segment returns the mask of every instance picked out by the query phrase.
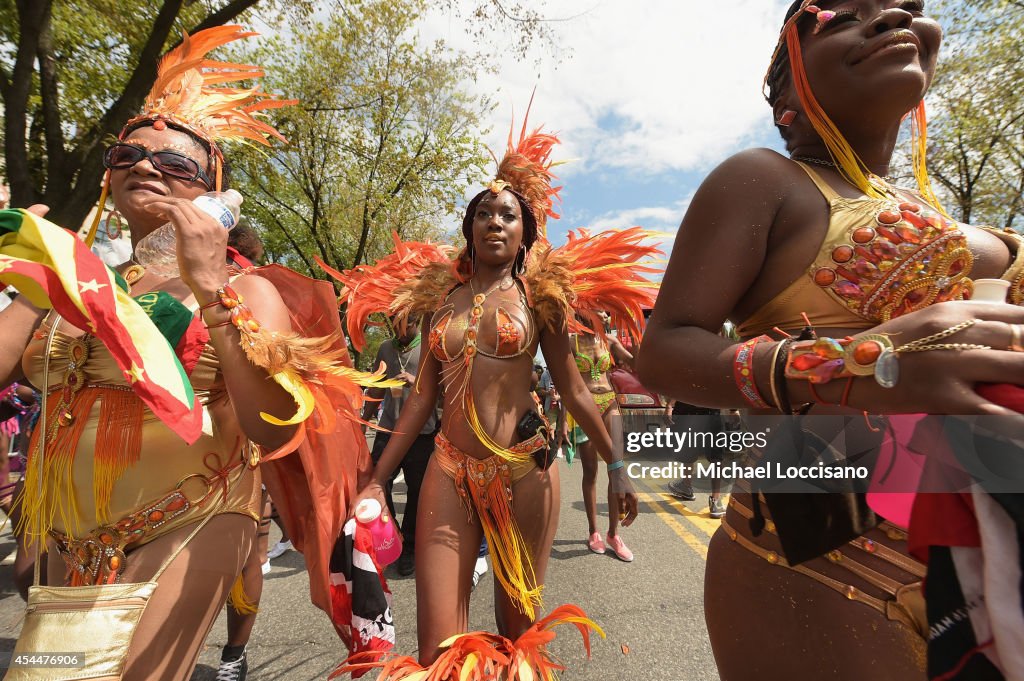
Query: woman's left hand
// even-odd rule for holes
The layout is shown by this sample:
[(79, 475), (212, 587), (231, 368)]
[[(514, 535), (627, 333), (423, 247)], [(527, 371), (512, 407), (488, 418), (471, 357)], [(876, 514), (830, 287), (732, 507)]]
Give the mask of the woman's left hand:
[(228, 230), (206, 213), (198, 209), (190, 199), (160, 196), (146, 203), (148, 210), (167, 219), (175, 227), (177, 243), (176, 249), (180, 275), (183, 282), (188, 285), (201, 303), (208, 302), (214, 292), (226, 282), (226, 251)]
[(623, 466), (610, 473), (610, 483), (622, 526), (630, 526), (638, 514), (638, 498), (631, 481)]

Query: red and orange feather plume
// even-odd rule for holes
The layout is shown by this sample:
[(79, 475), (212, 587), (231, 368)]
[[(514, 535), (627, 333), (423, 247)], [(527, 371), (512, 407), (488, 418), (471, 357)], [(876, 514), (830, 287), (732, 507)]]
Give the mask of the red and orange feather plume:
[(356, 349), (361, 350), (365, 345), (365, 327), (371, 324), (371, 316), (376, 313), (391, 314), (400, 287), (421, 275), (427, 266), (436, 263), (444, 263), (447, 267), (452, 261), (453, 247), (427, 242), (403, 242), (397, 234), (392, 232), (395, 248), (394, 252), (371, 265), (360, 265), (340, 273), (316, 257), (316, 262), (331, 276), (342, 284), (338, 302), (346, 305), (346, 324), (349, 337)]
[(380, 670), (375, 681), (488, 681), (499, 679), (510, 681), (556, 681), (556, 672), (566, 669), (551, 656), (546, 647), (555, 637), (553, 630), (556, 626), (570, 624), (576, 627), (582, 636), (587, 656), (591, 654), (590, 635), (592, 631), (604, 639), (605, 633), (576, 605), (562, 605), (554, 610), (546, 617), (536, 622), (514, 642), (502, 636), (480, 631), (457, 635), (441, 643), (442, 653), (430, 666), (423, 667), (414, 658), (407, 656), (395, 656), (381, 660), (378, 653), (363, 653), (351, 656), (330, 674), (329, 679), (335, 679), (347, 673), (357, 677), (371, 670)]
[[(660, 285), (643, 275), (659, 273), (656, 257), (664, 254), (659, 248), (641, 243), (654, 235), (638, 226), (623, 230), (610, 230), (594, 234), (582, 228), (575, 233), (571, 231), (565, 246), (541, 251), (529, 260), (526, 277), (538, 324), (556, 331), (558, 320), (566, 319), (570, 331), (603, 333), (603, 323), (597, 313), (602, 310), (608, 313), (614, 328), (638, 341), (644, 328), (643, 310), (652, 308)], [(584, 321), (584, 325), (579, 324), (574, 317), (578, 314)]]
[(256, 87), (248, 88), (223, 87), (223, 84), (263, 77), (264, 72), (259, 66), (211, 60), (205, 57), (210, 51), (233, 41), (259, 35), (236, 25), (210, 27), (191, 36), (185, 33), (181, 44), (166, 54), (159, 63), (157, 78), (144, 103), (143, 113), (129, 121), (125, 127), (130, 128), (141, 121), (162, 119), (190, 130), (214, 145), (220, 140), (240, 140), (268, 144), (268, 136), (287, 141), (276, 129), (256, 116), (260, 111), (295, 104), (296, 100), (280, 100)]
[(537, 224), (539, 242), (546, 243), (546, 224), (548, 217), (557, 219), (561, 216), (553, 210), (555, 201), (560, 201), (559, 193), (562, 187), (553, 187), (552, 182), (556, 176), (550, 171), (554, 164), (551, 159), (551, 151), (560, 141), (555, 134), (542, 132), (542, 125), (527, 133), (527, 123), (533, 100), (532, 96), (518, 138), (514, 139), (515, 123), (510, 128), (505, 156), (498, 163), (498, 169), (495, 179), (490, 185), (491, 191), (496, 194), (507, 186), (523, 197), (530, 206)]

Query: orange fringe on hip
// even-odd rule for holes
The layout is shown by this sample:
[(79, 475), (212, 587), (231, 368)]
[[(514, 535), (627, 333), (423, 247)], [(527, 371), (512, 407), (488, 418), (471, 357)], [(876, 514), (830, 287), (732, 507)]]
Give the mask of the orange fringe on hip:
[[(144, 415), (144, 404), (134, 392), (114, 387), (89, 385), (76, 393), (70, 406), (65, 405), (56, 392), (48, 396), (46, 422), (49, 433), (45, 440), (45, 455), (41, 471), (38, 456), (42, 438), (41, 428), (36, 428), (31, 436), (24, 488), (20, 499), (23, 509), (19, 531), (24, 530), (29, 541), (44, 536), (51, 529), (58, 514), (68, 536), (73, 537), (80, 531), (74, 519), (78, 518), (78, 495), (74, 487), (72, 471), (76, 451), (85, 428), (92, 420), (92, 413), (99, 400), (99, 414), (95, 421), (97, 430), (93, 451), (94, 461), (93, 490), (97, 523), (109, 523), (109, 505), (113, 486), (126, 469), (138, 463), (141, 451), (141, 434)], [(61, 427), (59, 419), (62, 412), (70, 416), (70, 423)], [(44, 476), (40, 494), (39, 475)]]
[(375, 681), (557, 681), (556, 673), (566, 668), (552, 657), (545, 647), (555, 638), (554, 627), (567, 624), (574, 625), (582, 636), (587, 656), (591, 655), (590, 636), (591, 630), (604, 638), (605, 634), (578, 606), (567, 604), (556, 608), (550, 615), (536, 622), (514, 642), (502, 636), (485, 632), (473, 632), (453, 636), (439, 645), (444, 650), (433, 663), (425, 668), (410, 656), (392, 656), (385, 659), (376, 659), (381, 653), (369, 651), (352, 655), (327, 677), (333, 679), (347, 673), (357, 676), (373, 669), (380, 669)]
[(434, 455), (439, 465), (454, 481), (456, 489), (472, 518), (472, 509), (476, 510), (491, 553), (496, 578), (519, 610), (532, 619), (541, 603), (541, 588), (537, 582), (529, 550), (516, 523), (511, 506), (512, 465), (496, 456), (485, 459), (476, 459), (463, 453), (448, 441), (442, 433), (437, 435)]

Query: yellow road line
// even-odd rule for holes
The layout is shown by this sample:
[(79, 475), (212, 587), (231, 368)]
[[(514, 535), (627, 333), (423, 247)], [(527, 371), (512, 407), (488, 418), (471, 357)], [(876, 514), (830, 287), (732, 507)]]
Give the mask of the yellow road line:
[(707, 558), (708, 547), (704, 540), (691, 532), (676, 519), (676, 515), (667, 506), (663, 505), (658, 495), (646, 493), (640, 493), (637, 498), (644, 503), (690, 547), (703, 559)]
[[(667, 504), (698, 529), (709, 537), (713, 535), (720, 525), (720, 520), (710, 518), (706, 513), (696, 512), (686, 507), (683, 503), (668, 495), (663, 490), (655, 489), (645, 480), (633, 480), (663, 503)], [(723, 495), (722, 500), (724, 505), (728, 505), (728, 495)]]

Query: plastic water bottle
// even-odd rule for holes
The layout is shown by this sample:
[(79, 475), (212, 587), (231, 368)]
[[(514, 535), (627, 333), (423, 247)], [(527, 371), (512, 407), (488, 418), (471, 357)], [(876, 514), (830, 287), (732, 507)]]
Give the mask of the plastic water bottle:
[[(173, 224), (168, 222), (144, 237), (136, 245), (134, 252), (135, 260), (149, 271), (161, 277), (175, 277), (179, 275), (176, 251), (176, 232)], [(238, 223), (243, 196), (238, 192), (230, 189), (225, 192), (208, 192), (193, 200), (194, 205), (203, 212), (209, 215), (226, 229), (230, 230)]]
[(382, 509), (381, 504), (374, 499), (363, 499), (356, 508), (355, 515), (356, 521), (369, 528), (376, 553), (376, 559), (382, 568), (398, 559), (402, 551), (402, 542), (394, 520), (387, 509)]

